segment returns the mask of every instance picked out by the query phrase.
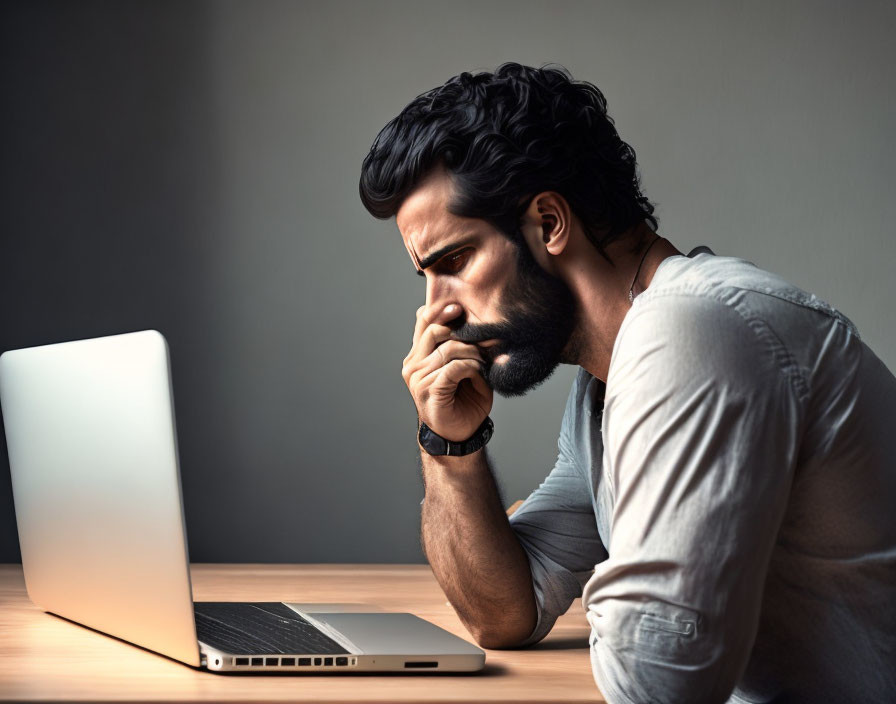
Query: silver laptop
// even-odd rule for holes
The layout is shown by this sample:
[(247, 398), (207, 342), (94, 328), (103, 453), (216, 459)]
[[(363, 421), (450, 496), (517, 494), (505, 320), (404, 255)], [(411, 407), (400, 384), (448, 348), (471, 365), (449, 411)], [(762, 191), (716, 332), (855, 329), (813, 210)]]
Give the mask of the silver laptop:
[(277, 602), (193, 602), (178, 460), (168, 346), (160, 332), (147, 331), (9, 351), (0, 356), (0, 397), (9, 453), (13, 492), (26, 586), (30, 599), (42, 609), (194, 666), (214, 671), (270, 671), (347, 673), (361, 671), (475, 671), (485, 666), (483, 650), (409, 613), (358, 612), (334, 606)]

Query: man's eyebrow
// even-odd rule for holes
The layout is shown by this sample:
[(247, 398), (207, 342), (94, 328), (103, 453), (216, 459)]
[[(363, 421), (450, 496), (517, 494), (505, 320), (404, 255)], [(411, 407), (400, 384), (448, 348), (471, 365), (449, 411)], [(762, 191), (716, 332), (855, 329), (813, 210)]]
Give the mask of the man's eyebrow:
[(420, 259), (417, 274), (424, 277), (424, 270), (430, 267), (447, 254), (457, 249), (470, 243), (475, 239), (475, 235), (471, 235), (444, 246), (424, 257)]

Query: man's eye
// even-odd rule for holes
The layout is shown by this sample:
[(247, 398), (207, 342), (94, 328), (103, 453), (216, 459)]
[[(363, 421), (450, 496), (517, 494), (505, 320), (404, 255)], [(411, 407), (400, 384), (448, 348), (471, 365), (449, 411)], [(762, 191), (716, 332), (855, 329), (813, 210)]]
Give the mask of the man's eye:
[(448, 255), (441, 260), (440, 264), (440, 268), (450, 273), (454, 273), (460, 270), (466, 261), (469, 251), (470, 250), (462, 250)]

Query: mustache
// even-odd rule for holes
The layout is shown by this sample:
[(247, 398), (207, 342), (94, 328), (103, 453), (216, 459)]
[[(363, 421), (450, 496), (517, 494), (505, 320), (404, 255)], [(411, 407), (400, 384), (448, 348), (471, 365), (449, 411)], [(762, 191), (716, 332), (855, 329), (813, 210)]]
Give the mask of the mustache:
[(452, 331), (452, 337), (457, 340), (467, 343), (472, 344), (495, 338), (505, 340), (510, 340), (516, 337), (518, 334), (513, 325), (507, 322), (499, 323), (477, 324), (465, 323), (459, 326)]
[(536, 341), (558, 336), (567, 339), (574, 324), (573, 311), (563, 312), (563, 305), (559, 312), (544, 308), (542, 300), (530, 305), (503, 307), (503, 320), (487, 323), (470, 323), (465, 315), (453, 322), (451, 337), (464, 343), (473, 344), (496, 338), (501, 341), (501, 346), (527, 346)]

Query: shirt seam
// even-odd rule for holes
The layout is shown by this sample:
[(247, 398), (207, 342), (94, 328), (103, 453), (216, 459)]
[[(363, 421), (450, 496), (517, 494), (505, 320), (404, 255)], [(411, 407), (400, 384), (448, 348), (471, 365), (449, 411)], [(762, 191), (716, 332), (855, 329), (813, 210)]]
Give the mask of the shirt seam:
[[(721, 288), (726, 291), (746, 292), (758, 294), (778, 299), (828, 316), (848, 328), (850, 332), (861, 339), (860, 333), (854, 323), (846, 316), (828, 303), (820, 299), (813, 294), (804, 291), (808, 299), (791, 295), (781, 291), (759, 289), (729, 284), (724, 284)], [(648, 289), (639, 297), (650, 298), (652, 294), (661, 295), (662, 291)], [(670, 258), (661, 262), (661, 267), (665, 262), (672, 258)], [(751, 266), (756, 267), (752, 262), (748, 262)], [(689, 259), (694, 262), (694, 257)]]
[[(766, 324), (762, 318), (754, 315), (749, 315), (736, 304), (732, 304), (715, 292), (698, 292), (672, 288), (652, 292), (651, 296), (642, 302), (641, 307), (655, 299), (677, 296), (710, 301), (736, 313), (751, 331), (759, 344), (770, 349), (776, 362), (778, 372), (785, 378), (796, 393), (801, 402), (805, 402), (809, 397), (809, 385), (796, 360), (776, 332)], [(754, 289), (735, 287), (726, 287), (727, 291), (744, 291), (754, 293), (763, 293)], [(770, 339), (765, 339), (758, 329)], [(787, 301), (798, 305), (802, 305), (795, 301)], [(844, 322), (839, 318), (835, 318), (836, 322)], [(781, 297), (771, 294), (765, 294), (777, 298)], [(813, 310), (812, 306), (803, 306)]]

